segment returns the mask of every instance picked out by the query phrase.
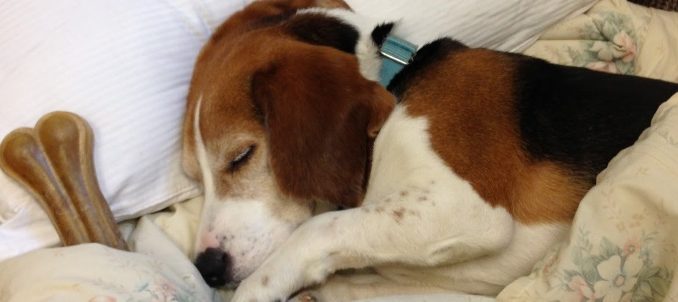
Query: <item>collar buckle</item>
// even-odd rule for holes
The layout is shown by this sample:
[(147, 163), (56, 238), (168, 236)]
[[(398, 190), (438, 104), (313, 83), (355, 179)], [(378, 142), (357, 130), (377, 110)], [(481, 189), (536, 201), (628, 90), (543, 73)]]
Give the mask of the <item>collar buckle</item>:
[(393, 36), (388, 36), (382, 45), (379, 52), (384, 59), (382, 62), (382, 66), (380, 72), (380, 84), (385, 87), (387, 86), (396, 74), (402, 70), (405, 66), (411, 62), (416, 53), (417, 46), (403, 39)]

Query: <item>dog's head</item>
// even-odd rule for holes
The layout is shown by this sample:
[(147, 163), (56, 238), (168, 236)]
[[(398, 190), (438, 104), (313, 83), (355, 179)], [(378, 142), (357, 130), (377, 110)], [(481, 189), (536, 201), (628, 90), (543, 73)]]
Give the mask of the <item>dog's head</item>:
[(215, 286), (242, 280), (255, 270), (274, 249), (300, 224), (310, 217), (316, 200), (349, 207), (359, 204), (364, 194), (371, 143), (393, 107), (393, 97), (376, 83), (362, 77), (353, 51), (358, 38), (356, 29), (333, 18), (317, 14), (292, 14), (296, 9), (314, 6), (315, 1), (257, 1), (225, 22), (206, 45), (198, 58), (189, 94), (183, 134), (183, 165), (187, 174), (203, 183), (205, 200), (195, 251), (197, 266), (209, 284)]

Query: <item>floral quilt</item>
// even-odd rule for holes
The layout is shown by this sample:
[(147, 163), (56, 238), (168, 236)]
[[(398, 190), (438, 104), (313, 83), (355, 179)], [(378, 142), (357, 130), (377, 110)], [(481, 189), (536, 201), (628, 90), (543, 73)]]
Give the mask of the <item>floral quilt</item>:
[[(659, 109), (654, 118), (651, 127), (644, 132), (635, 145), (619, 153), (598, 177), (596, 186), (585, 196), (577, 212), (568, 241), (554, 248), (534, 268), (530, 275), (517, 280), (504, 289), (496, 299), (504, 301), (678, 301), (678, 94)], [(678, 82), (678, 14), (645, 8), (619, 0), (603, 0), (585, 14), (557, 25), (548, 31), (524, 53), (561, 64), (579, 66), (607, 72), (647, 76)]]
[(0, 263), (0, 302), (86, 301), (95, 302), (198, 302), (221, 301), (205, 283), (193, 265), (172, 241), (150, 220), (145, 217), (140, 220), (128, 242), (137, 253), (121, 251), (97, 244), (85, 244), (74, 246), (38, 250)]
[(637, 75), (678, 82), (678, 13), (646, 8), (621, 0), (602, 0), (584, 14), (559, 23), (542, 34), (538, 41), (523, 53), (559, 64), (585, 67), (606, 72)]
[(607, 169), (598, 176), (598, 184), (585, 196), (577, 212), (569, 240), (551, 251), (533, 270), (531, 274), (512, 283), (496, 298), (501, 301), (678, 301), (678, 167), (678, 93), (662, 105), (653, 120), (652, 126), (644, 132), (635, 145), (623, 151), (612, 160)]

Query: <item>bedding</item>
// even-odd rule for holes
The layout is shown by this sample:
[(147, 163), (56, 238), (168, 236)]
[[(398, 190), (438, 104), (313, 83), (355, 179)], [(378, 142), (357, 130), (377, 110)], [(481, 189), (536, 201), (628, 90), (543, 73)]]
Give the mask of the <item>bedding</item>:
[[(83, 301), (98, 302), (121, 301), (220, 301), (214, 291), (207, 286), (198, 272), (182, 252), (148, 217), (143, 217), (136, 223), (133, 231), (129, 233), (128, 243), (137, 252), (133, 253), (117, 250), (97, 244), (85, 244), (68, 247), (42, 249), (0, 263), (0, 301), (28, 302), (33, 301)], [(123, 225), (122, 229), (130, 230), (130, 225)]]
[(623, 0), (605, 0), (599, 2), (586, 13), (564, 21), (550, 28), (543, 33), (538, 41), (524, 51), (525, 54), (542, 58), (554, 63), (566, 65), (581, 66), (602, 71), (655, 78), (678, 83), (678, 13), (643, 7)]
[[(110, 204), (114, 216), (119, 220), (138, 217), (199, 194), (199, 188), (184, 176), (180, 166), (180, 127), (188, 85), (196, 55), (214, 28), (233, 12), (246, 4), (249, 0), (153, 0), (141, 2), (130, 0), (79, 1), (75, 0), (54, 1), (44, 0), (29, 1), (12, 0), (0, 2), (0, 89), (3, 99), (0, 109), (0, 138), (20, 126), (32, 126), (38, 117), (50, 111), (61, 110), (76, 112), (89, 122), (95, 134), (95, 163), (102, 192)], [(368, 15), (384, 15), (400, 20), (410, 31), (406, 38), (416, 41), (432, 33), (453, 35), (474, 45), (517, 51), (524, 49), (546, 27), (569, 15), (580, 13), (596, 0), (543, 0), (538, 3), (522, 0), (436, 1), (424, 6), (408, 0), (382, 1), (348, 0), (357, 10)], [(55, 245), (58, 237), (36, 202), (0, 171), (0, 261), (38, 248)], [(432, 32), (430, 26), (441, 29)]]
[(512, 283), (500, 293), (497, 300), (506, 301), (551, 300), (560, 299), (570, 301), (592, 300), (613, 301), (656, 301), (678, 299), (678, 276), (674, 275), (678, 266), (678, 239), (675, 235), (678, 230), (678, 185), (678, 93), (660, 107), (653, 119), (652, 126), (643, 133), (635, 145), (619, 153), (598, 177), (597, 184), (583, 199), (575, 218), (570, 239), (561, 246), (555, 248), (535, 267), (531, 274)]
[[(543, 301), (554, 300), (577, 301), (670, 301), (678, 299), (678, 279), (675, 275), (678, 264), (678, 204), (678, 143), (678, 94), (660, 107), (652, 121), (652, 126), (643, 133), (635, 145), (620, 152), (597, 178), (597, 183), (583, 199), (578, 209), (569, 239), (553, 249), (534, 268), (530, 275), (516, 280), (497, 296), (498, 301)], [(606, 0), (600, 2), (585, 14), (561, 23), (546, 31), (539, 40), (524, 52), (560, 64), (584, 66), (608, 72), (639, 75), (678, 82), (678, 13), (647, 8), (619, 0)]]
[(345, 0), (351, 7), (362, 14), (384, 20), (396, 20), (403, 38), (419, 46), (436, 39), (445, 34), (473, 47), (484, 47), (505, 51), (520, 52), (532, 44), (543, 30), (566, 17), (580, 15), (594, 4), (595, 0), (572, 0), (568, 1), (554, 0), (529, 1), (519, 0), (477, 0), (473, 1), (455, 0), (427, 0), (426, 5), (408, 0)]
[[(620, 153), (599, 177), (598, 184), (586, 195), (577, 213), (571, 237), (546, 255), (530, 275), (515, 281), (496, 297), (498, 301), (583, 300), (607, 301), (659, 299), (678, 300), (678, 278), (674, 277), (678, 261), (678, 237), (672, 236), (678, 229), (678, 204), (674, 201), (678, 193), (678, 104), (678, 94), (663, 105), (654, 117), (652, 127), (645, 131), (636, 144)], [(55, 296), (57, 301), (187, 300), (187, 293), (194, 295), (192, 301), (228, 301), (231, 292), (223, 290), (215, 291), (206, 287), (185, 255), (190, 255), (202, 201), (199, 197), (171, 206), (162, 211), (120, 224), (135, 253), (120, 252), (96, 245), (38, 250), (0, 263), (0, 301), (42, 301)], [(580, 66), (620, 73), (643, 75), (678, 82), (678, 14), (641, 7), (621, 0), (602, 0), (584, 14), (560, 22), (545, 32), (525, 53), (562, 64)], [(381, 298), (369, 301), (492, 301), (496, 298), (464, 295), (424, 295)], [(24, 231), (15, 231), (16, 236), (27, 236)], [(3, 241), (0, 225), (0, 250)]]

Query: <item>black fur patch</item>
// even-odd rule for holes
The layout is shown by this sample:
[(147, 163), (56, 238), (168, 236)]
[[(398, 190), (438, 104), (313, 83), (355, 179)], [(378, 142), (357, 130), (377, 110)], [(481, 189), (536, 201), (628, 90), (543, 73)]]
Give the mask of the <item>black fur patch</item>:
[(424, 70), (429, 66), (437, 62), (445, 59), (448, 54), (463, 49), (467, 48), (465, 45), (455, 40), (447, 38), (437, 40), (425, 45), (418, 50), (411, 62), (400, 71), (392, 80), (388, 85), (387, 89), (395, 95), (396, 97), (401, 98), (403, 93), (407, 90), (412, 81), (417, 78), (420, 72)]
[(352, 26), (347, 24), (336, 18), (321, 14), (304, 13), (296, 15), (289, 20), (285, 26), (294, 36), (303, 41), (313, 44), (328, 46), (335, 48), (348, 53), (355, 54), (355, 48), (359, 38), (359, 32)]
[(605, 168), (610, 160), (621, 150), (633, 144), (644, 129), (648, 127), (653, 116), (659, 105), (678, 92), (678, 84), (638, 77), (611, 74), (584, 69), (551, 64), (542, 60), (519, 55), (514, 55), (518, 63), (518, 69), (515, 78), (515, 86), (517, 90), (517, 107), (522, 138), (526, 149), (535, 159), (546, 159), (561, 162), (588, 176), (588, 181), (594, 182), (596, 174)]
[(371, 37), (375, 44), (379, 47), (381, 47), (383, 43), (390, 33), (394, 25), (394, 23), (383, 23), (374, 28), (371, 34)]

